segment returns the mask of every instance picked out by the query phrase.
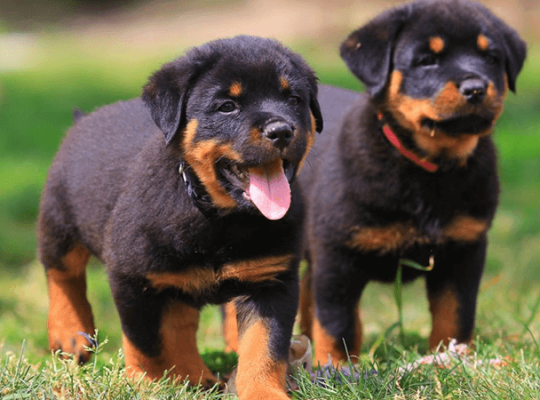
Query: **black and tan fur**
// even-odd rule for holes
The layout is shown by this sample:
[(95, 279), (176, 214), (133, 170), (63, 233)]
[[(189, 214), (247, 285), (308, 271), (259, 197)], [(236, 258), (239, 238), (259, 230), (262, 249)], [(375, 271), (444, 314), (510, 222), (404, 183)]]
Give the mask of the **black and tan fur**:
[[(150, 379), (162, 377), (166, 369), (179, 379), (188, 379), (193, 384), (213, 385), (217, 380), (197, 352), (195, 338), (200, 308), (207, 303), (223, 303), (234, 299), (240, 332), (237, 386), (240, 399), (286, 399), (285, 372), (288, 349), (298, 301), (298, 253), (303, 207), (294, 180), (322, 122), (317, 99), (316, 76), (301, 58), (271, 39), (244, 36), (219, 40), (195, 48), (158, 70), (145, 86), (142, 98), (106, 106), (86, 116), (80, 115), (66, 137), (51, 167), (42, 197), (39, 220), (39, 254), (46, 271), (50, 298), (48, 325), (51, 348), (74, 354), (82, 363), (91, 356), (82, 347), (88, 343), (78, 332), (93, 334), (95, 325), (86, 293), (85, 267), (91, 254), (99, 258), (107, 268), (113, 294), (122, 325), (125, 360), (128, 371), (134, 374), (143, 373)], [(289, 209), (283, 217), (274, 221), (264, 217), (246, 193), (251, 168), (283, 168), (293, 192)]]
[[(319, 99), (325, 122), (342, 113), (342, 103), (352, 103), (341, 123), (326, 128), (307, 161), (311, 167), (303, 170), (300, 179), (307, 204), (306, 254), (310, 267), (303, 281), (301, 299), (302, 327), (315, 341), (315, 361), (325, 364), (331, 356), (335, 364), (346, 358), (346, 348), (351, 356), (358, 355), (362, 342), (362, 328), (358, 305), (364, 287), (371, 280), (394, 282), (400, 258), (434, 268), (429, 272), (403, 267), (403, 280), (409, 281), (420, 276), (425, 278), (432, 319), (429, 346), (433, 349), (455, 337), (460, 342), (472, 341), (478, 288), (484, 265), (488, 231), (497, 208), (499, 190), (495, 149), (491, 134), (495, 123), (502, 111), (507, 89), (515, 91), (515, 81), (525, 58), (526, 46), (517, 33), (479, 3), (462, 0), (426, 1), (420, 0), (386, 11), (350, 35), (341, 45), (341, 54), (350, 69), (366, 86), (367, 94), (360, 95), (325, 87), (320, 88)], [(389, 126), (406, 150), (415, 155), (419, 162), (407, 158), (383, 134), (383, 125)], [(432, 171), (422, 166), (426, 161), (436, 166)]]

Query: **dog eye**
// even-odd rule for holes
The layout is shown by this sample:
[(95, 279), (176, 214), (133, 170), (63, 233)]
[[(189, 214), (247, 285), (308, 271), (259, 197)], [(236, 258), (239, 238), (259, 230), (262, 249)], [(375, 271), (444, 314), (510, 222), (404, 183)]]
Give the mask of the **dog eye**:
[(429, 66), (436, 65), (437, 63), (437, 58), (433, 55), (426, 55), (417, 59), (416, 64), (418, 66)]
[(230, 113), (236, 110), (237, 108), (236, 104), (234, 102), (230, 101), (227, 101), (221, 105), (217, 110), (223, 113)]
[(289, 104), (293, 106), (300, 104), (301, 100), (301, 98), (297, 96), (290, 96), (288, 100)]
[(485, 57), (487, 62), (492, 65), (500, 63), (499, 62), (499, 57), (497, 54), (493, 53), (487, 53)]

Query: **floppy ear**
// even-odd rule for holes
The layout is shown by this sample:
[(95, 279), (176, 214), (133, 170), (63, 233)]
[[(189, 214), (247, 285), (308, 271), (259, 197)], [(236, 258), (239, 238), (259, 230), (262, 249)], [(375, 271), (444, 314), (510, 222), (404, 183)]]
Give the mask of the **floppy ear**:
[(506, 26), (506, 29), (501, 29), (503, 34), (506, 59), (506, 63), (505, 64), (508, 81), (509, 89), (514, 92), (516, 91), (515, 83), (518, 75), (522, 68), (526, 55), (527, 50), (526, 48), (526, 44), (512, 28)]
[(166, 64), (152, 75), (143, 90), (142, 99), (148, 108), (154, 121), (164, 134), (167, 146), (171, 143), (178, 131), (182, 130), (186, 124), (185, 110), (190, 87), (207, 68), (211, 64), (215, 62), (216, 54), (211, 46), (207, 44), (200, 47), (191, 49), (186, 55)]
[(299, 70), (302, 76), (302, 82), (307, 81), (310, 96), (309, 103), (311, 113), (312, 113), (316, 123), (316, 131), (320, 133), (323, 129), (323, 119), (318, 100), (318, 80), (314, 71), (299, 54), (293, 52), (287, 48), (280, 45), (289, 61)]
[(376, 97), (383, 91), (392, 67), (392, 56), (395, 42), (409, 14), (409, 7), (405, 6), (386, 11), (359, 29), (351, 33), (347, 39), (343, 42), (340, 49), (341, 55), (348, 67), (360, 80), (365, 85), (368, 92), (372, 97)]
[(311, 86), (310, 95), (310, 109), (315, 119), (316, 125), (316, 130), (319, 134), (323, 129), (323, 119), (318, 100), (318, 88), (315, 79)]
[(526, 43), (521, 38), (517, 32), (496, 16), (488, 9), (480, 4), (474, 3), (479, 8), (481, 8), (486, 17), (492, 22), (501, 39), (505, 54), (505, 66), (508, 79), (508, 86), (511, 91), (515, 92), (515, 83), (518, 75), (522, 68), (527, 52)]
[(154, 121), (164, 134), (167, 146), (171, 143), (177, 132), (181, 128), (181, 124), (185, 124), (184, 112), (186, 95), (191, 74), (191, 66), (187, 58), (183, 57), (170, 63), (166, 64), (159, 70), (152, 75), (143, 90), (142, 98), (149, 110)]
[(305, 61), (301, 56), (285, 48), (285, 51), (293, 65), (300, 70), (302, 76), (306, 78), (309, 88), (309, 93), (310, 97), (309, 104), (311, 113), (312, 113), (316, 123), (316, 131), (320, 133), (323, 129), (323, 119), (318, 100), (318, 78), (313, 70)]

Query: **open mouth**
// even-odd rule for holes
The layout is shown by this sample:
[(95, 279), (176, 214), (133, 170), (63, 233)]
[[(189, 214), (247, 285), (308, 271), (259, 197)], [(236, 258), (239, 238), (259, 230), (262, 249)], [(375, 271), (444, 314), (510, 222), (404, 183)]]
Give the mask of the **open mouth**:
[(435, 121), (426, 117), (422, 122), (422, 125), (427, 127), (431, 131), (435, 130), (444, 132), (449, 135), (456, 135), (468, 134), (472, 135), (485, 133), (489, 129), (491, 128), (493, 122), (493, 118), (474, 114), (465, 116), (446, 119), (439, 121)]
[(241, 190), (243, 197), (255, 205), (260, 212), (267, 218), (273, 220), (279, 219), (283, 217), (289, 209), (291, 201), (290, 183), (294, 176), (295, 170), (294, 165), (286, 160), (276, 159), (265, 164), (253, 166), (247, 166), (234, 163), (225, 162), (217, 167), (220, 172), (223, 180), (229, 190)]

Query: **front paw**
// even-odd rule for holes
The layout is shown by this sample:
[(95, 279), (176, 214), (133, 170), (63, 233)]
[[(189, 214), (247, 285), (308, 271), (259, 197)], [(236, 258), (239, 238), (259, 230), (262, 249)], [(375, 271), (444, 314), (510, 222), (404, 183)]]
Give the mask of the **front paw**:
[(53, 352), (60, 351), (67, 357), (70, 353), (78, 363), (82, 365), (91, 358), (91, 353), (85, 350), (85, 346), (90, 347), (95, 344), (87, 338), (90, 335), (80, 333), (74, 334), (71, 332), (49, 331), (49, 344), (50, 348)]

